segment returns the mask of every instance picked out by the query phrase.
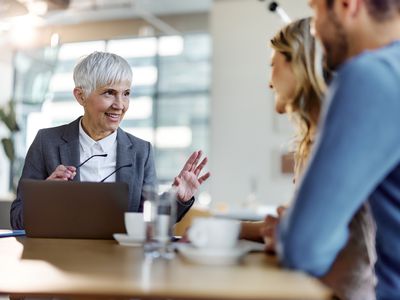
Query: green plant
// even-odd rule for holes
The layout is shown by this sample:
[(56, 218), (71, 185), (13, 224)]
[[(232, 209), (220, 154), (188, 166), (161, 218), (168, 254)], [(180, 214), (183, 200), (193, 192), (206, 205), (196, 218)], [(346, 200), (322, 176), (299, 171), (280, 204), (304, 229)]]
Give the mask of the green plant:
[(5, 153), (11, 164), (15, 159), (15, 151), (13, 138), (13, 134), (19, 131), (20, 129), (16, 121), (15, 106), (14, 101), (10, 100), (6, 106), (0, 108), (0, 119), (8, 129), (10, 132), (10, 136), (6, 137), (1, 140)]

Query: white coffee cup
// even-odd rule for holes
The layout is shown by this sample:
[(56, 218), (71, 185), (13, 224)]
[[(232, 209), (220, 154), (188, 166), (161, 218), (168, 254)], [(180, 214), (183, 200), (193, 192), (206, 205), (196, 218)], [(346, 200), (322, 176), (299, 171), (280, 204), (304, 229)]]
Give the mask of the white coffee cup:
[(140, 240), (144, 240), (145, 238), (145, 225), (142, 213), (132, 212), (126, 212), (125, 215), (125, 226), (128, 236), (135, 239)]
[(224, 250), (231, 249), (235, 247), (237, 243), (240, 230), (240, 222), (236, 220), (218, 218), (214, 218), (195, 218), (192, 223), (189, 229), (188, 233), (188, 237), (191, 242), (194, 246), (198, 248), (211, 249), (219, 249)]

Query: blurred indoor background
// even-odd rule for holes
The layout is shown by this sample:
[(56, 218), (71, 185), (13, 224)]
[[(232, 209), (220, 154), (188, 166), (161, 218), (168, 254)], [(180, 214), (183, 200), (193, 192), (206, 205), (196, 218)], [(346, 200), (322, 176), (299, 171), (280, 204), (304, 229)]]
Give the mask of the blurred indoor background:
[[(285, 116), (278, 116), (274, 111), (273, 96), (268, 87), (270, 49), (269, 40), (284, 23), (279, 17), (268, 10), (269, 1), (245, 0), (0, 0), (0, 105), (6, 112), (9, 101), (14, 103), (19, 132), (11, 132), (4, 123), (0, 122), (0, 138), (11, 138), (16, 154), (10, 159), (0, 146), (0, 228), (8, 227), (8, 208), (13, 197), (13, 188), (19, 177), (27, 149), (39, 129), (72, 121), (82, 114), (82, 110), (73, 97), (72, 71), (79, 58), (96, 50), (113, 52), (126, 58), (132, 67), (134, 76), (131, 105), (121, 126), (129, 132), (153, 143), (157, 170), (161, 184), (169, 185), (191, 152), (201, 148), (210, 159), (207, 169), (213, 175), (201, 189), (197, 204), (221, 212), (245, 212), (261, 214), (265, 209), (289, 201), (293, 192), (292, 174), (287, 156), (293, 134), (290, 124)], [(278, 2), (293, 20), (310, 14), (306, 1), (282, 0)]]

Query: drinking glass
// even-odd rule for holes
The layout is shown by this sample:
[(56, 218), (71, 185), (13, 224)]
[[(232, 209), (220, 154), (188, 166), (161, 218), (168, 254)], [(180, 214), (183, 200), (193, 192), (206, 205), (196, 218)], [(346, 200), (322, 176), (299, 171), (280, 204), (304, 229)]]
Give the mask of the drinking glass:
[(171, 241), (172, 238), (173, 228), (176, 218), (176, 193), (175, 189), (170, 189), (170, 190), (159, 195), (159, 190), (157, 186), (145, 186), (143, 190), (144, 194), (144, 199), (143, 215), (145, 223), (146, 233), (144, 248), (145, 255), (155, 258), (161, 257), (162, 258), (170, 259), (175, 256)]

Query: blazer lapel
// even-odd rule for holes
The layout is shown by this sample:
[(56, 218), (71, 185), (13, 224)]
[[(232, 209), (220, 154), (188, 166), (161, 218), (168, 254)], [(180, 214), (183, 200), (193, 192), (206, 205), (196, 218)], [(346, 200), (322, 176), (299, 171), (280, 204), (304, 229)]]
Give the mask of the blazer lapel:
[[(80, 116), (78, 119), (69, 124), (66, 128), (62, 137), (66, 143), (60, 146), (59, 151), (60, 149), (60, 155), (61, 163), (66, 166), (75, 166), (79, 165), (80, 161), (79, 142), (79, 124)], [(80, 181), (79, 168), (75, 177), (74, 177), (73, 181)]]
[(129, 197), (132, 198), (133, 189), (135, 180), (134, 175), (136, 156), (136, 151), (132, 142), (123, 130), (119, 128), (117, 134), (117, 159), (116, 168), (127, 165), (131, 164), (131, 167), (124, 167), (117, 171), (116, 176), (116, 181), (121, 182), (126, 182), (129, 187)]

